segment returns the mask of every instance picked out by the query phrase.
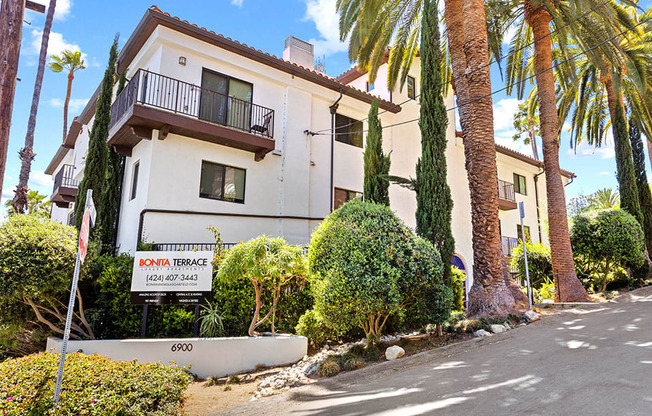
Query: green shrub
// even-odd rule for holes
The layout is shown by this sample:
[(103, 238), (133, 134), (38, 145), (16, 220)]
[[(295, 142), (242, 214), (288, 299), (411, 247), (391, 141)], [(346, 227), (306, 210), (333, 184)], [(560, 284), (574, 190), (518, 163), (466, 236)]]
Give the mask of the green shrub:
[(307, 337), (315, 347), (320, 347), (326, 343), (329, 339), (333, 340), (337, 339), (338, 333), (327, 327), (321, 315), (313, 309), (310, 309), (301, 316), (296, 327), (296, 331), (297, 335), (301, 335)]
[(620, 209), (591, 211), (574, 217), (571, 232), (571, 241), (578, 275), (588, 288), (595, 286), (597, 290), (604, 291), (610, 279), (614, 277), (614, 273), (620, 267), (629, 269), (631, 278), (642, 279), (647, 274), (648, 268), (645, 256), (645, 242), (642, 227), (632, 215)]
[(539, 288), (533, 288), (533, 301), (536, 303), (541, 303), (545, 300), (550, 300), (554, 301), (555, 295), (555, 291), (554, 282), (550, 278), (546, 278), (544, 282), (539, 285)]
[(318, 366), (317, 370), (317, 374), (321, 377), (332, 377), (340, 373), (341, 369), (340, 365), (337, 362), (334, 358), (329, 357), (321, 362)]
[(373, 342), (378, 338), (389, 316), (411, 305), (415, 313), (405, 313), (411, 319), (437, 323), (445, 321), (452, 307), (452, 291), (442, 284), (442, 264), (438, 254), (431, 244), (415, 236), (388, 207), (360, 201), (350, 201), (326, 217), (313, 234), (308, 256), (310, 271), (309, 277), (315, 300), (315, 310), (324, 317), (326, 325), (342, 333), (358, 327), (363, 329), (368, 339)]
[(365, 347), (363, 344), (357, 343), (359, 344), (355, 344), (349, 348), (348, 353), (355, 356), (360, 357), (364, 357)]
[(380, 360), (381, 356), (379, 350), (380, 348), (376, 345), (369, 345), (365, 348), (363, 356), (364, 361), (369, 362), (375, 362)]
[(114, 361), (102, 356), (74, 353), (67, 356), (63, 382), (58, 411), (52, 410), (59, 354), (43, 353), (6, 361), (0, 364), (0, 414), (49, 415), (134, 415), (180, 415), (186, 389), (192, 378), (181, 369), (160, 364)]
[[(541, 244), (534, 244), (527, 241), (526, 246), (528, 258), (528, 267), (531, 286), (534, 288), (538, 288), (548, 279), (552, 276), (552, 266), (550, 248)], [(522, 242), (512, 251), (511, 270), (518, 270), (519, 277), (525, 281), (526, 277), (525, 261)]]
[(465, 287), (466, 275), (463, 271), (453, 265), (451, 268), (451, 276), (453, 284), (453, 299), (454, 311), (464, 311)]
[(359, 357), (351, 355), (350, 355), (346, 357), (341, 366), (342, 369), (346, 371), (351, 371), (359, 369), (365, 367), (365, 363), (363, 359)]
[[(0, 346), (13, 355), (32, 348), (25, 340), (32, 341), (42, 340), (44, 336), (53, 333), (52, 327), (57, 328), (62, 333), (65, 325), (66, 309), (70, 284), (72, 280), (77, 248), (77, 233), (74, 227), (62, 225), (41, 216), (31, 215), (11, 215), (0, 227)], [(76, 315), (71, 333), (71, 338), (86, 338), (92, 336), (87, 322)]]

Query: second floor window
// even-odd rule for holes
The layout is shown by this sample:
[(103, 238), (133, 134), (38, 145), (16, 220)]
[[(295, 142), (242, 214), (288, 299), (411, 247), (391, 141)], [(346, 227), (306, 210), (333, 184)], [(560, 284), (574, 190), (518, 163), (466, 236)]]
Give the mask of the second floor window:
[(132, 180), (131, 185), (130, 200), (136, 199), (138, 182), (139, 170), (139, 166), (140, 162), (136, 161), (133, 165), (132, 172)]
[(407, 90), (408, 98), (413, 99), (415, 99), (416, 95), (416, 81), (414, 77), (408, 75), (407, 80)]
[(531, 242), (530, 226), (524, 226), (524, 233), (523, 230), (520, 224), (517, 224), (517, 236), (518, 240), (523, 241), (523, 240), (525, 236), (525, 241), (530, 242)]
[(515, 173), (513, 174), (514, 182), (514, 191), (523, 195), (527, 195), (526, 184), (526, 177)]
[(374, 90), (375, 86), (374, 83), (368, 82), (366, 82), (366, 91), (369, 92), (373, 90)]
[(199, 112), (199, 118), (213, 123), (230, 126), (245, 130), (250, 128), (251, 120), (253, 85), (249, 83), (208, 70), (204, 69), (202, 75), (202, 83), (201, 100)]
[(339, 188), (335, 188), (334, 193), (334, 209), (338, 209), (340, 207), (345, 203), (351, 200), (357, 199), (362, 200), (363, 194), (359, 192), (347, 190)]
[(363, 147), (363, 122), (336, 113), (335, 128), (335, 140), (339, 142), (355, 146), (361, 148)]
[(203, 160), (202, 164), (200, 184), (200, 197), (204, 198), (220, 200), (232, 202), (244, 203), (245, 181), (245, 175), (246, 171), (242, 169), (209, 162)]

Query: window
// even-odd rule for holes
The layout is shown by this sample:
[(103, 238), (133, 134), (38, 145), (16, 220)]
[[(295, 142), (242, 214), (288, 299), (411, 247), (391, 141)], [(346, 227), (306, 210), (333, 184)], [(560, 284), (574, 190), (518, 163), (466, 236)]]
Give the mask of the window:
[(340, 114), (336, 114), (335, 140), (344, 143), (362, 148), (363, 146), (363, 125), (362, 121), (358, 121), (349, 117), (344, 116)]
[(374, 90), (375, 86), (374, 83), (371, 83), (367, 81), (366, 84), (366, 91), (369, 92), (373, 90)]
[(202, 75), (202, 85), (201, 100), (199, 112), (199, 119), (206, 120), (218, 124), (230, 126), (245, 130), (249, 130), (251, 122), (251, 118), (253, 86), (252, 84), (204, 69)]
[(244, 203), (245, 179), (245, 170), (239, 168), (203, 161), (202, 166), (200, 184), (200, 197), (204, 198), (220, 200), (232, 202)]
[(416, 95), (416, 81), (414, 77), (408, 75), (407, 80), (407, 90), (408, 98), (413, 99), (415, 99)]
[(526, 186), (526, 178), (523, 176), (515, 173), (513, 174), (514, 182), (514, 189), (516, 193), (521, 193), (519, 194), (527, 195)]
[[(525, 232), (525, 238), (527, 242), (531, 242), (530, 226), (524, 226)], [(523, 231), (520, 224), (517, 224), (517, 236), (518, 240), (522, 241), (523, 239)]]
[(339, 188), (335, 188), (334, 193), (334, 209), (341, 207), (345, 202), (356, 199), (362, 200), (363, 194), (359, 192), (347, 190)]
[(139, 171), (139, 166), (140, 162), (136, 161), (133, 165), (132, 172), (132, 178), (131, 187), (130, 200), (131, 200), (135, 199), (137, 192), (138, 179)]

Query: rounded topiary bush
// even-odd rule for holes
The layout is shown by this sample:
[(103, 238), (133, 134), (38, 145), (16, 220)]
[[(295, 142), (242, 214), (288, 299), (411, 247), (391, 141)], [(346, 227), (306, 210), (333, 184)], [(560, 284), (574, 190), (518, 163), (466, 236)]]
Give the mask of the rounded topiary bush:
[(127, 415), (134, 416), (154, 415), (158, 416), (181, 415), (185, 391), (192, 378), (181, 369), (156, 363), (144, 363), (115, 361), (102, 356), (74, 353), (67, 356), (58, 411), (53, 410), (53, 397), (60, 354), (40, 353), (6, 361), (0, 364), (0, 414), (51, 415), (64, 416), (71, 415)]
[(350, 201), (326, 217), (314, 233), (309, 247), (309, 277), (315, 301), (315, 309), (324, 319), (326, 325), (342, 333), (357, 327), (361, 327), (372, 342), (378, 338), (389, 316), (393, 313), (413, 307), (414, 311), (408, 318), (440, 323), (445, 321), (452, 307), (452, 291), (442, 284), (443, 267), (439, 254), (430, 243), (414, 235), (387, 206), (358, 201)]

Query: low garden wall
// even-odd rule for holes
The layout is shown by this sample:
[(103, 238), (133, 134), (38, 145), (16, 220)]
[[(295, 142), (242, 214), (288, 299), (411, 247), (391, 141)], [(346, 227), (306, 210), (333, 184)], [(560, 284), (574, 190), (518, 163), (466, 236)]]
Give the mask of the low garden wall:
[[(224, 376), (254, 369), (257, 365), (272, 366), (291, 364), (303, 358), (307, 352), (307, 338), (300, 336), (281, 336), (271, 337), (186, 338), (172, 339), (145, 339), (68, 341), (67, 352), (81, 352), (87, 354), (95, 353), (122, 361), (137, 360), (141, 362), (159, 362), (168, 363), (173, 360), (180, 367), (191, 366), (190, 371), (201, 378)], [(51, 352), (61, 352), (62, 339), (50, 336), (47, 341), (47, 350)]]

